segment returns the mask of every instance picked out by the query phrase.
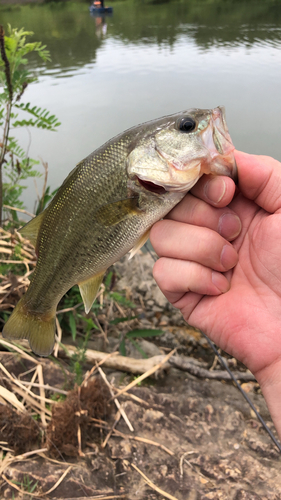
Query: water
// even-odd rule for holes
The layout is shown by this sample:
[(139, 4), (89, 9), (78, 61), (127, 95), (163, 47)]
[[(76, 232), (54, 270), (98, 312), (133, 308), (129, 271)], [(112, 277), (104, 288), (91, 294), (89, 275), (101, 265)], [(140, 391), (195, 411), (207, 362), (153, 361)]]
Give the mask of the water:
[[(96, 18), (90, 15), (87, 2), (57, 2), (9, 8), (1, 6), (0, 21), (5, 26), (9, 23), (14, 27), (24, 27), (35, 32), (35, 38), (46, 44), (52, 55), (52, 62), (44, 65), (33, 56), (30, 62), (40, 81), (30, 85), (22, 101), (47, 108), (58, 116), (62, 124), (56, 133), (31, 130), (31, 146), (29, 131), (21, 130), (19, 138), (34, 158), (40, 157), (49, 164), (49, 183), (53, 189), (60, 184), (75, 164), (107, 140), (125, 129), (142, 122), (191, 107), (214, 107), (221, 104), (225, 105), (228, 124), (236, 148), (252, 153), (270, 155), (281, 160), (281, 138), (280, 129), (281, 107), (281, 1), (228, 0), (178, 0), (162, 2), (143, 0), (108, 1), (114, 9), (112, 17)], [(35, 196), (33, 181), (30, 181), (23, 197), (28, 210), (32, 210)]]

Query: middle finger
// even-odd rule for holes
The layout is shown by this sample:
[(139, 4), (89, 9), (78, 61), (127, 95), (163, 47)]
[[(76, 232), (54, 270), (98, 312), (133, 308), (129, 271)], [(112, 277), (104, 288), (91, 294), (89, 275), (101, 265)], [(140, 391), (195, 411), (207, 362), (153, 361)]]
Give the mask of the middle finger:
[(230, 241), (234, 239), (239, 235), (242, 226), (240, 219), (233, 210), (227, 207), (221, 208), (217, 208), (213, 207), (204, 201), (188, 193), (183, 199), (165, 218), (168, 219), (211, 229), (219, 233), (224, 238)]

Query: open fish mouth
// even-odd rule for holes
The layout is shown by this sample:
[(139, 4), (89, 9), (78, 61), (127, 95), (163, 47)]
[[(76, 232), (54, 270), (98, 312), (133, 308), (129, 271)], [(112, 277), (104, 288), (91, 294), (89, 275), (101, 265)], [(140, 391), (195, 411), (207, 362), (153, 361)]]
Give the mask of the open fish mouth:
[(144, 180), (138, 177), (137, 177), (139, 184), (147, 190), (156, 194), (164, 194), (168, 191), (162, 186), (154, 183), (153, 182)]

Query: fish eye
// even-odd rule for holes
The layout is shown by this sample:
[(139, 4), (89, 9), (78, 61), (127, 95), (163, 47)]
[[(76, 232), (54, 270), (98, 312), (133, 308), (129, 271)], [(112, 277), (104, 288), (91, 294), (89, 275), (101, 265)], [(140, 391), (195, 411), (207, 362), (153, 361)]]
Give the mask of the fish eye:
[(185, 117), (181, 119), (180, 118), (178, 125), (178, 129), (185, 133), (187, 133), (191, 132), (195, 129), (196, 125), (196, 121), (191, 117)]

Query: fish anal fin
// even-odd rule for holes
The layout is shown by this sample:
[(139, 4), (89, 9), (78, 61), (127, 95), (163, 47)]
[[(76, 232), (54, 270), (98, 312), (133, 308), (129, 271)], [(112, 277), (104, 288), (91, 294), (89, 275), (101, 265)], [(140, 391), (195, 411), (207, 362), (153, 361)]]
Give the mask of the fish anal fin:
[(113, 226), (136, 215), (138, 215), (143, 212), (138, 208), (139, 201), (137, 197), (128, 198), (121, 200), (105, 205), (98, 209), (95, 215), (95, 220), (104, 226), (107, 227)]
[(55, 322), (55, 310), (53, 313), (46, 315), (39, 315), (28, 312), (27, 308), (25, 306), (22, 298), (18, 303), (3, 329), (2, 336), (10, 340), (23, 339), (27, 339), (31, 348), (36, 355), (43, 356), (47, 356), (52, 353), (55, 341), (55, 333), (56, 329)]
[(134, 246), (129, 252), (129, 260), (134, 256), (141, 247), (145, 244), (149, 237), (150, 229), (144, 233), (139, 239)]
[(89, 312), (95, 299), (104, 276), (105, 271), (102, 271), (102, 272), (78, 284), (80, 291), (84, 304), (86, 315)]
[(35, 248), (39, 230), (40, 228), (42, 223), (43, 213), (41, 213), (26, 224), (19, 230), (20, 234), (25, 238), (31, 241)]

